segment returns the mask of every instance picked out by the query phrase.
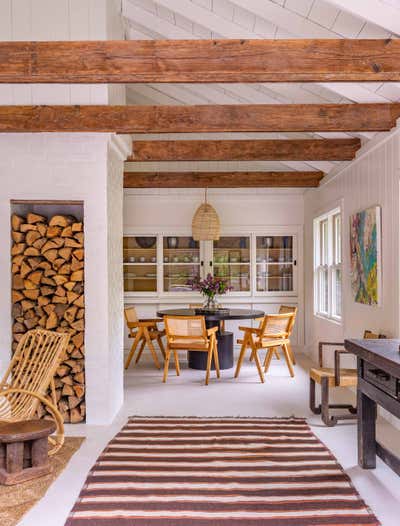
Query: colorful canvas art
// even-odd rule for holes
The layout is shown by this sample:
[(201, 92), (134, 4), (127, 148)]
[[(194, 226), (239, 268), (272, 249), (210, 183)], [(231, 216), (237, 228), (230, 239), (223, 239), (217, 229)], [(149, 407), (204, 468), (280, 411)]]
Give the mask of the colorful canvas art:
[(355, 301), (359, 303), (370, 305), (377, 305), (379, 301), (380, 287), (380, 207), (376, 206), (364, 210), (355, 214), (350, 217), (350, 236), (351, 258), (351, 283)]

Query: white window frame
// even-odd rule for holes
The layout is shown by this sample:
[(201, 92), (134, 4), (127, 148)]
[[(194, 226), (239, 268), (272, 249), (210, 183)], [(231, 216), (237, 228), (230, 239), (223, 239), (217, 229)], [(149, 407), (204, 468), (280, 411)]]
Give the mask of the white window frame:
[[(314, 219), (314, 315), (321, 317), (340, 323), (342, 320), (342, 305), (336, 305), (337, 270), (340, 270), (342, 278), (342, 237), (343, 223), (340, 207), (336, 207)], [(325, 301), (326, 289), (323, 285), (323, 279), (327, 279), (327, 297), (326, 306), (324, 306)], [(326, 236), (322, 234), (322, 225), (326, 224)], [(340, 286), (343, 291), (342, 279)]]

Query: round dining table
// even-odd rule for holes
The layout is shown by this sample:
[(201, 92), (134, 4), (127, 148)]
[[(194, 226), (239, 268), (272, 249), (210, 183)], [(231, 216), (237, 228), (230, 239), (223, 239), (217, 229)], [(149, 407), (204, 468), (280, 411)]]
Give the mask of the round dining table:
[[(168, 316), (191, 316), (200, 315), (205, 316), (206, 328), (218, 327), (217, 338), (220, 369), (229, 369), (233, 367), (234, 363), (234, 337), (233, 333), (222, 329), (221, 321), (232, 320), (241, 320), (262, 318), (265, 313), (261, 310), (226, 308), (213, 311), (206, 311), (202, 309), (178, 308), (180, 309), (171, 309), (161, 310), (157, 312), (157, 316), (161, 317)], [(200, 370), (206, 370), (207, 353), (196, 351), (188, 351), (188, 364), (190, 368)]]

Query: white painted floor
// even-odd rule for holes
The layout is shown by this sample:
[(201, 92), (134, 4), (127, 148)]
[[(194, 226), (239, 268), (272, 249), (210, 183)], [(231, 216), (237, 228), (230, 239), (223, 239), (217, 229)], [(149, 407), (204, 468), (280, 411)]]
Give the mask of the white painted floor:
[[(357, 464), (356, 435), (356, 426), (349, 423), (331, 428), (324, 427), (318, 417), (312, 415), (308, 408), (308, 360), (301, 356), (300, 364), (296, 366), (296, 377), (291, 379), (283, 362), (274, 360), (265, 384), (260, 384), (254, 364), (245, 363), (239, 379), (233, 380), (233, 370), (223, 371), (221, 379), (217, 381), (213, 373), (209, 387), (204, 386), (204, 373), (183, 368), (181, 376), (177, 378), (171, 367), (168, 384), (162, 384), (160, 371), (155, 370), (150, 360), (142, 363), (134, 369), (129, 370), (126, 376), (125, 402), (120, 414), (111, 427), (101, 427), (78, 425), (68, 426), (67, 434), (87, 437), (85, 442), (64, 471), (51, 487), (46, 495), (20, 522), (20, 526), (62, 526), (77, 496), (89, 470), (106, 444), (122, 426), (129, 415), (166, 416), (170, 415), (199, 416), (290, 416), (307, 417), (315, 434), (330, 448), (351, 478), (358, 491), (380, 520), (383, 526), (400, 526), (400, 478), (378, 459), (377, 469), (369, 471), (360, 469)], [(400, 433), (383, 421), (379, 422), (379, 433), (386, 445), (393, 447), (400, 445)]]

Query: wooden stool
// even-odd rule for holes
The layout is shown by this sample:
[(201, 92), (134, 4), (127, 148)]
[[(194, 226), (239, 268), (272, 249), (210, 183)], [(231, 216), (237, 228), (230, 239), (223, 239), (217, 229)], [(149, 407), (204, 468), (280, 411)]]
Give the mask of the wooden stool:
[(48, 459), (48, 436), (55, 432), (57, 426), (52, 420), (33, 420), (14, 422), (6, 422), (0, 423), (0, 483), (6, 485), (13, 485), (19, 483), (45, 475), (50, 472), (50, 467)]

